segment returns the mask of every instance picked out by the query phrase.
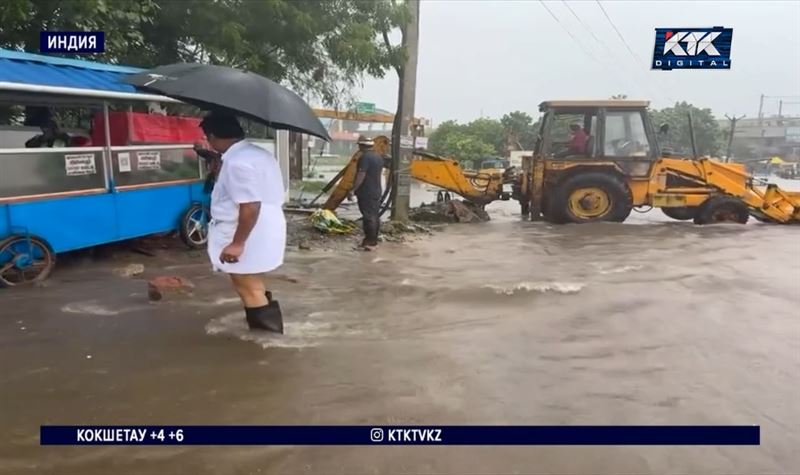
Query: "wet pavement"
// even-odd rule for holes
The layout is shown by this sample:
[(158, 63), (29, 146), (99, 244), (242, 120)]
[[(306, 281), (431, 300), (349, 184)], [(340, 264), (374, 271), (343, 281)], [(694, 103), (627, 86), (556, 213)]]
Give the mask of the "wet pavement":
[[(131, 473), (487, 473), (800, 473), (800, 227), (758, 224), (700, 227), (670, 220), (657, 211), (633, 216), (628, 223), (560, 226), (518, 221), (512, 202), (490, 205), (491, 223), (451, 226), (427, 239), (401, 245), (386, 245), (374, 253), (291, 252), (274, 287), (288, 321), (285, 337), (248, 333), (238, 303), (223, 277), (210, 274), (201, 253), (158, 263), (139, 255), (147, 276), (166, 273), (189, 277), (197, 287), (192, 301), (147, 303), (145, 279), (116, 277), (110, 269), (122, 264), (106, 261), (61, 266), (45, 287), (0, 291), (0, 473), (126, 474)], [(748, 447), (39, 447), (37, 430), (41, 424), (733, 424), (760, 424), (763, 445)]]

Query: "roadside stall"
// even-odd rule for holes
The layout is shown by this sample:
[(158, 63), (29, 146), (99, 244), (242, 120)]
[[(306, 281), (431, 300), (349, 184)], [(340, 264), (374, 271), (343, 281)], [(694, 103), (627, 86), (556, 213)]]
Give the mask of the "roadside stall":
[(131, 111), (146, 108), (148, 103), (179, 103), (161, 95), (139, 93), (121, 79), (142, 70), (134, 68), (24, 53), (0, 49), (0, 108), (7, 115), (24, 110), (25, 119), (34, 108), (79, 110), (88, 115), (88, 130), (58, 131), (66, 139), (32, 148), (29, 138), (45, 132), (28, 122), (0, 127), (0, 285), (13, 286), (45, 279), (52, 270), (58, 253), (154, 234), (179, 230), (187, 246), (202, 247), (206, 240), (209, 196), (203, 191), (204, 167), (191, 145), (203, 137), (195, 118), (183, 118)]

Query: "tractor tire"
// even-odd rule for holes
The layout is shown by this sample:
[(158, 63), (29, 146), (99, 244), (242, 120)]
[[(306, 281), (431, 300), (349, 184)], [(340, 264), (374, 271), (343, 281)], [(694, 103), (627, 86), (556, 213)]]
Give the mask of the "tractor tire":
[(551, 201), (549, 200), (547, 213), (550, 220), (555, 223), (569, 222), (574, 223), (582, 223), (602, 221), (617, 222), (622, 222), (628, 217), (632, 210), (632, 198), (629, 188), (622, 180), (612, 174), (600, 172), (586, 172), (577, 174), (564, 180), (557, 188)]
[(733, 223), (746, 224), (750, 216), (748, 207), (738, 198), (730, 196), (712, 196), (700, 205), (694, 218), (694, 223), (700, 225), (720, 223)]
[(690, 220), (694, 219), (697, 213), (697, 207), (665, 207), (660, 210), (667, 216), (673, 219), (683, 221)]

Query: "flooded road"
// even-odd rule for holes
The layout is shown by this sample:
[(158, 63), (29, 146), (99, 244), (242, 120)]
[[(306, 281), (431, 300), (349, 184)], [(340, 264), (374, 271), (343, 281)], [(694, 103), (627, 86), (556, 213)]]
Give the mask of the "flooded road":
[[(126, 474), (131, 473), (456, 473), (798, 473), (800, 469), (800, 248), (800, 227), (753, 224), (701, 227), (669, 220), (656, 210), (619, 224), (557, 226), (519, 221), (511, 202), (490, 205), (491, 223), (452, 226), (424, 240), (402, 245), (387, 245), (372, 253), (291, 252), (282, 273), (298, 282), (278, 281), (274, 285), (287, 321), (287, 336), (255, 335), (246, 330), (242, 313), (224, 278), (209, 274), (202, 256), (156, 266), (144, 260), (148, 271), (188, 276), (196, 286), (196, 299), (184, 302), (148, 304), (144, 280), (113, 277), (108, 262), (66, 267), (57, 271), (47, 287), (0, 291), (0, 427), (0, 473)], [(45, 424), (759, 424), (763, 445), (756, 447), (39, 447), (38, 426)]]

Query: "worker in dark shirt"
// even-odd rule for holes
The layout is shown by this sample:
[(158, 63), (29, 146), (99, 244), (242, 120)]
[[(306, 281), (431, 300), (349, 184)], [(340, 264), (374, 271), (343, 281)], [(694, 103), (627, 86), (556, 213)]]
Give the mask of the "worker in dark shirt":
[(373, 140), (361, 135), (358, 140), (358, 144), (361, 155), (358, 161), (355, 182), (350, 194), (351, 200), (353, 195), (357, 196), (359, 209), (362, 215), (364, 238), (361, 245), (366, 250), (371, 250), (378, 245), (379, 227), (379, 212), (382, 193), (382, 183), (383, 159), (373, 150), (374, 144)]

